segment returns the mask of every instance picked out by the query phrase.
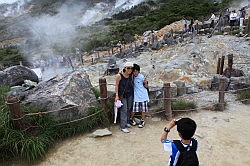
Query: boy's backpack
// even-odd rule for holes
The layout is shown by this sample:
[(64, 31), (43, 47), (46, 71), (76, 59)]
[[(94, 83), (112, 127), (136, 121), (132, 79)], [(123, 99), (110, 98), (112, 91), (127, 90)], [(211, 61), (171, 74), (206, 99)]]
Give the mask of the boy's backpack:
[[(180, 155), (176, 164), (176, 166), (199, 166), (199, 163), (198, 158), (196, 153), (197, 147), (197, 141), (193, 138), (191, 138), (192, 144), (191, 148), (190, 146), (184, 147), (180, 140), (174, 140), (174, 143), (179, 151), (180, 151)], [(189, 151), (186, 150), (190, 149), (189, 150)]]

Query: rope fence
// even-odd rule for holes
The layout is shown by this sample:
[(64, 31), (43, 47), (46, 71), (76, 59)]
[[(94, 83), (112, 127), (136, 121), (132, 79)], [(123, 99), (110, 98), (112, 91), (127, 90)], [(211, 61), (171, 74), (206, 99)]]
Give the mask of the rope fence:
[[(99, 102), (109, 99), (109, 97), (103, 97), (105, 98), (100, 98), (84, 104), (82, 105), (78, 105), (70, 106), (56, 110), (48, 111), (44, 112), (28, 113), (18, 117), (19, 118), (12, 118), (13, 121), (19, 121), (23, 119), (27, 116), (41, 116), (47, 114), (68, 110), (74, 108), (83, 108), (87, 109), (89, 108), (93, 108), (93, 106), (87, 106), (93, 103)], [(173, 97), (169, 96), (171, 93), (168, 92), (168, 95), (164, 97), (155, 99), (157, 98), (149, 99), (152, 101), (163, 101), (168, 100), (172, 101), (175, 100), (179, 100), (181, 99), (177, 97)], [(220, 93), (234, 93), (243, 91), (248, 90), (250, 89), (250, 86), (249, 88), (245, 88), (234, 90), (227, 90), (229, 91), (222, 90), (217, 91)], [(98, 113), (95, 113), (86, 117), (85, 117), (67, 122), (62, 123), (65, 124), (71, 123), (85, 119), (89, 117), (91, 117), (101, 112), (99, 110)], [(20, 101), (21, 100), (17, 99), (14, 101), (10, 102), (10, 100), (9, 100), (5, 103), (8, 105), (16, 105), (20, 103)], [(184, 111), (182, 112), (197, 110), (202, 109), (204, 108), (196, 108), (196, 109), (178, 110), (173, 110), (176, 111)], [(108, 84), (104, 82), (105, 83), (100, 83), (99, 87), (100, 86), (114, 85), (116, 84)], [(170, 88), (170, 83), (169, 85), (165, 85), (164, 83), (163, 89)], [(190, 87), (188, 87), (177, 87), (180, 89), (186, 89)], [(153, 113), (156, 114), (166, 111), (167, 110), (162, 110), (164, 111), (160, 111)], [(91, 88), (86, 88), (87, 90), (91, 90)], [(220, 102), (221, 104), (225, 104), (224, 102)], [(214, 84), (219, 84), (217, 83), (211, 83)], [(170, 91), (172, 90), (170, 89), (169, 89)], [(246, 101), (248, 100), (243, 100)], [(17, 116), (12, 116), (15, 117)], [(70, 95), (69, 93), (68, 95)], [(60, 125), (59, 123), (58, 125)], [(65, 97), (65, 94), (64, 95)], [(103, 112), (103, 109), (102, 110)]]
[[(161, 101), (163, 102), (162, 110), (151, 113), (151, 115), (160, 113), (165, 112), (166, 119), (168, 120), (172, 119), (172, 112), (185, 112), (204, 109), (208, 107), (201, 107), (193, 109), (177, 110), (172, 110), (171, 106), (171, 102), (175, 100), (180, 100), (180, 97), (172, 97), (172, 94), (180, 90), (186, 91), (192, 89), (200, 89), (207, 86), (207, 87), (212, 88), (214, 87), (219, 94), (218, 96), (218, 100), (213, 102), (218, 104), (219, 110), (223, 111), (225, 108), (225, 93), (235, 93), (249, 90), (250, 87), (242, 87), (244, 88), (234, 90), (228, 89), (230, 84), (246, 83), (246, 80), (239, 80), (231, 79), (231, 75), (233, 62), (233, 55), (229, 53), (228, 58), (228, 64), (229, 78), (223, 77), (222, 74), (224, 66), (224, 62), (225, 56), (218, 58), (217, 71), (218, 79), (212, 79), (202, 80), (198, 83), (193, 82), (189, 80), (180, 80), (184, 82), (181, 86), (176, 84), (177, 85), (173, 86), (169, 83), (164, 83), (162, 87), (154, 86), (149, 86), (149, 89), (154, 89), (153, 91), (162, 91), (162, 98), (150, 98), (150, 101), (154, 102)], [(110, 123), (108, 119), (108, 112), (109, 108), (107, 103), (109, 98), (107, 92), (107, 86), (115, 86), (115, 83), (107, 83), (105, 77), (99, 79), (99, 84), (90, 88), (85, 88), (80, 90), (87, 91), (93, 91), (93, 88), (99, 87), (100, 91), (100, 97), (97, 99), (93, 99), (84, 104), (78, 105), (72, 105), (62, 108), (56, 110), (52, 110), (44, 112), (40, 112), (23, 114), (20, 108), (20, 100), (16, 98), (8, 98), (6, 103), (10, 110), (11, 114), (11, 118), (15, 126), (21, 130), (27, 130), (23, 121), (25, 117), (32, 116), (40, 116), (57, 112), (64, 111), (76, 108), (86, 109), (93, 108), (92, 104), (99, 103), (102, 105), (102, 109), (90, 115), (58, 124), (56, 125), (63, 125), (83, 120), (97, 115), (102, 112), (104, 113), (104, 124), (107, 125)], [(72, 95), (72, 93), (64, 93), (59, 97), (64, 97)], [(237, 64), (250, 64), (248, 63), (234, 63)], [(243, 100), (248, 102), (248, 99)]]

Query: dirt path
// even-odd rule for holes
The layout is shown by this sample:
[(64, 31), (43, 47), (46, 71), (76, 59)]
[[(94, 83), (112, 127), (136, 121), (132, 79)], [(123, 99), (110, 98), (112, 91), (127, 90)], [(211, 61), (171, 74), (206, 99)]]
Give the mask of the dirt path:
[[(145, 128), (141, 129), (132, 126), (130, 134), (124, 134), (118, 130), (118, 125), (113, 126), (109, 129), (114, 133), (110, 136), (99, 138), (92, 138), (88, 137), (89, 133), (62, 142), (55, 146), (55, 148), (49, 152), (46, 159), (38, 164), (41, 166), (96, 166), (113, 166), (117, 165), (128, 166), (154, 166), (152, 165), (161, 166), (166, 165), (168, 159), (169, 153), (163, 151), (163, 146), (159, 140), (166, 121), (159, 118), (147, 118)], [(223, 112), (217, 112), (202, 110), (178, 116), (188, 116), (194, 119), (198, 125), (196, 136), (199, 142), (199, 147), (198, 154), (201, 166), (250, 166), (250, 128), (250, 123), (249, 119), (250, 115), (250, 106), (241, 104), (236, 102), (230, 102), (228, 105), (228, 109)], [(175, 129), (169, 135), (170, 138), (177, 139), (177, 133)]]

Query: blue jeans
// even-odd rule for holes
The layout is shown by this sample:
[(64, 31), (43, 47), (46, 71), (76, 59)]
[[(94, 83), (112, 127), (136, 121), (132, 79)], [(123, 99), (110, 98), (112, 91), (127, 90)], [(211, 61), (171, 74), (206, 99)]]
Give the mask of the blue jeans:
[(120, 101), (124, 104), (123, 105), (120, 109), (120, 128), (122, 129), (126, 128), (126, 126), (130, 117), (130, 113), (132, 109), (133, 100), (133, 96), (129, 96), (131, 97), (124, 98)]

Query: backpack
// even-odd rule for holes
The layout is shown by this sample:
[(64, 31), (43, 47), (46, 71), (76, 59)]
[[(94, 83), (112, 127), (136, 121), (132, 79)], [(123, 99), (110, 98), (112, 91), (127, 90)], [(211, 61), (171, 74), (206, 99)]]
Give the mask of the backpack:
[[(174, 143), (179, 151), (180, 151), (180, 155), (176, 164), (176, 166), (199, 166), (199, 163), (198, 158), (196, 153), (197, 147), (197, 141), (193, 138), (191, 138), (192, 144), (191, 148), (190, 146), (184, 147), (180, 140), (174, 140)], [(190, 149), (188, 152), (187, 149), (190, 148)]]

